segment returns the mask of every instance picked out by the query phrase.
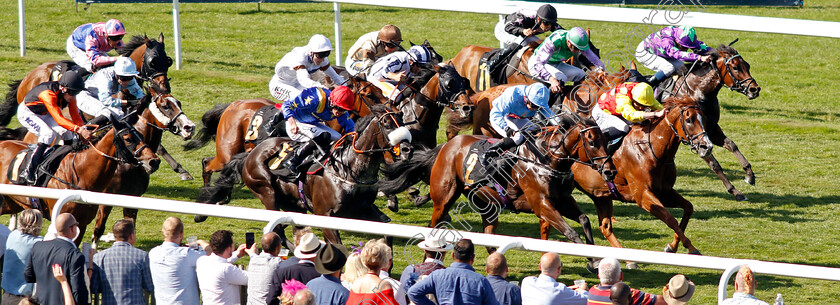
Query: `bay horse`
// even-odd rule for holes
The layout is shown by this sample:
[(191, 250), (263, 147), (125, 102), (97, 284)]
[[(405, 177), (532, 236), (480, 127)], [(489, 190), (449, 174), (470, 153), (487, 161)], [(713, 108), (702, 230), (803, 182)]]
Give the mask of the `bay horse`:
[[(315, 214), (363, 219), (386, 222), (391, 220), (374, 205), (377, 194), (377, 183), (380, 165), (384, 159), (384, 155), (393, 151), (410, 149), (410, 134), (402, 125), (400, 113), (391, 111), (388, 105), (374, 105), (370, 107), (371, 115), (361, 118), (357, 124), (357, 131), (346, 134), (334, 144), (327, 161), (321, 174), (306, 175), (301, 182), (287, 182), (272, 174), (267, 161), (278, 154), (291, 139), (278, 137), (265, 140), (249, 152), (236, 155), (224, 168), (213, 186), (203, 187), (197, 201), (206, 203), (223, 204), (229, 202), (232, 189), (240, 177), (245, 184), (269, 210), (279, 210), (305, 213), (309, 211)], [(335, 243), (340, 243), (340, 237), (337, 231), (323, 229), (325, 240)], [(287, 245), (282, 229), (278, 227), (280, 235)], [(203, 221), (204, 217), (196, 215), (196, 221)]]
[[(613, 196), (624, 202), (633, 202), (662, 221), (675, 232), (673, 241), (666, 246), (666, 251), (675, 252), (681, 241), (691, 254), (701, 254), (685, 234), (686, 227), (693, 213), (693, 205), (673, 188), (677, 174), (674, 158), (681, 143), (686, 144), (701, 157), (710, 154), (713, 147), (704, 127), (707, 119), (694, 99), (687, 97), (665, 99), (663, 105), (667, 111), (664, 117), (641, 124), (635, 124), (611, 159), (618, 171), (613, 182), (618, 192), (614, 194), (598, 172), (589, 167), (577, 164), (571, 165), (577, 188), (587, 194), (593, 201), (598, 213), (600, 230), (612, 247), (622, 247), (613, 232), (612, 220), (613, 214)], [(666, 208), (680, 208), (684, 210), (682, 220), (678, 223)], [(541, 223), (541, 227), (547, 227), (548, 223)]]
[[(148, 174), (153, 172), (158, 168), (160, 161), (151, 148), (143, 141), (143, 137), (127, 123), (116, 121), (113, 128), (103, 127), (93, 134), (105, 134), (98, 139), (94, 139), (84, 144), (74, 147), (74, 151), (65, 156), (61, 161), (56, 172), (49, 181), (47, 187), (59, 189), (78, 189), (99, 192), (104, 191), (111, 183), (118, 165), (125, 163), (140, 168)], [(87, 225), (93, 220), (97, 213), (97, 205), (69, 203), (61, 210), (73, 214), (77, 219), (81, 231), (80, 236), (84, 235)], [(0, 142), (0, 168), (5, 174), (16, 155), (21, 151), (27, 148), (28, 143), (21, 141), (9, 140)], [(0, 199), (0, 209), (2, 214), (14, 214), (26, 209), (34, 208), (28, 197), (3, 195)], [(11, 184), (6, 174), (0, 176), (0, 183)], [(45, 200), (48, 207), (51, 211), (56, 200)], [(49, 219), (49, 212), (44, 216)], [(104, 133), (105, 128), (111, 129)], [(75, 241), (80, 244), (81, 239)]]

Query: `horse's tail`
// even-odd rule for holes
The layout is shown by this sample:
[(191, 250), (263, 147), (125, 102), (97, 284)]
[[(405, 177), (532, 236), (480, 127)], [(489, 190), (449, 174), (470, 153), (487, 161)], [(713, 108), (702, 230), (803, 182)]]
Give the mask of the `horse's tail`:
[(202, 128), (198, 130), (195, 137), (182, 146), (187, 150), (192, 150), (200, 148), (206, 145), (216, 134), (221, 116), (230, 104), (231, 103), (216, 105), (202, 115)]
[(28, 131), (25, 127), (20, 127), (16, 129), (12, 129), (5, 127), (0, 127), (0, 141), (5, 140), (18, 140), (22, 141), (24, 138)]
[(411, 159), (395, 162), (385, 166), (382, 170), (384, 178), (378, 182), (378, 189), (386, 194), (397, 194), (407, 189), (411, 186), (422, 180), (428, 182), (431, 170), (441, 149), (442, 144), (432, 149), (423, 149), (415, 151)]
[(21, 83), (22, 79), (13, 81), (8, 84), (10, 90), (7, 92), (5, 101), (0, 107), (0, 126), (6, 126), (10, 123), (11, 119), (16, 113), (18, 105), (17, 98), (18, 89)]
[(249, 152), (244, 152), (233, 156), (230, 162), (228, 162), (219, 174), (217, 179), (212, 185), (202, 187), (200, 190), (196, 201), (202, 203), (221, 204), (225, 204), (230, 201), (230, 196), (234, 187), (238, 186), (242, 182), (241, 177), (244, 164), (246, 158), (249, 154)]

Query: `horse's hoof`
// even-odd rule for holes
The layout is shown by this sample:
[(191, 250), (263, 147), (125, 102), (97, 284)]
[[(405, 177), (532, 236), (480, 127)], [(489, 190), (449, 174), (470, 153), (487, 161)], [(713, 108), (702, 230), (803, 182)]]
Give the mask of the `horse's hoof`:
[(743, 201), (747, 201), (749, 199), (743, 194), (735, 194), (735, 200), (739, 202)]
[(194, 215), (194, 222), (199, 223), (200, 223), (206, 220), (207, 218), (207, 216), (201, 215)]
[(418, 188), (414, 187), (410, 187), (408, 193), (409, 197), (413, 199), (418, 197), (419, 195), (420, 197), (420, 192)]
[(628, 262), (626, 265), (626, 269), (630, 270), (634, 270), (639, 269), (639, 267), (637, 263), (635, 262)]
[(189, 181), (195, 179), (187, 172), (182, 172), (184, 173), (180, 173), (180, 179), (183, 181)]
[(395, 213), (397, 213), (399, 210), (398, 202), (394, 200), (388, 200), (387, 206), (389, 210), (390, 210)]
[(384, 192), (380, 191), (377, 192), (377, 197), (384, 197), (387, 195)]
[(750, 185), (754, 186), (755, 184), (755, 177), (753, 176), (746, 176), (744, 180), (744, 181)]
[(700, 251), (698, 250), (694, 250), (696, 251), (691, 251), (687, 254), (694, 255), (702, 255)]
[(430, 196), (426, 195), (427, 196), (420, 196), (416, 197), (413, 199), (413, 203), (415, 207), (419, 207), (423, 205), (429, 201), (430, 200)]
[(586, 270), (592, 274), (598, 274), (598, 268), (600, 260), (589, 260), (585, 266)]
[(665, 249), (664, 247), (664, 252), (670, 253), (674, 253), (678, 252), (669, 245), (666, 245)]

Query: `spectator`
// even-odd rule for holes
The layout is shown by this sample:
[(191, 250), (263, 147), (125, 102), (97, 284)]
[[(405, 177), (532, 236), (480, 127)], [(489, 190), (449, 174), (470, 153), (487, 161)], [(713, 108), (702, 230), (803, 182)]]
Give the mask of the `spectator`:
[(281, 247), (281, 238), (276, 232), (270, 232), (263, 235), (261, 239), (262, 253), (258, 255), (250, 257), (248, 269), (248, 283), (247, 294), (248, 298), (247, 305), (266, 305), (271, 301), (269, 298), (269, 292), (276, 290), (280, 283), (275, 283), (271, 281), (272, 276), (277, 269), (279, 264), (282, 260), (278, 255)]
[[(218, 230), (211, 235), (210, 244), (213, 253), (208, 256), (201, 256), (196, 263), (196, 272), (202, 297), (202, 303), (206, 305), (223, 304), (238, 304), (240, 300), (240, 290), (238, 286), (243, 286), (248, 284), (247, 273), (233, 265), (233, 262), (247, 254), (254, 255), (256, 244), (247, 250), (244, 243), (236, 247), (232, 237), (233, 233), (227, 230)], [(234, 257), (233, 261), (228, 259)]]
[[(304, 284), (308, 283), (311, 280), (320, 276), (320, 274), (315, 268), (314, 259), (324, 244), (311, 232), (301, 236), (300, 243), (294, 250), (295, 257), (299, 259), (299, 263), (278, 268), (271, 278), (274, 283), (285, 283), (286, 280), (294, 279)], [(269, 291), (272, 300), (282, 294), (282, 285), (273, 291)]]
[(365, 246), (362, 250), (360, 256), (360, 260), (368, 270), (366, 274), (356, 279), (351, 286), (347, 304), (367, 304), (371, 305), (388, 304), (388, 305), (397, 303), (394, 297), (394, 290), (390, 283), (379, 278), (380, 271), (388, 259), (385, 252), (377, 241), (371, 240)]
[(184, 227), (182, 221), (177, 217), (169, 217), (163, 222), (162, 231), (164, 238), (163, 243), (149, 251), (150, 268), (155, 289), (155, 299), (157, 304), (169, 304), (178, 305), (199, 303), (199, 291), (196, 273), (196, 263), (199, 258), (206, 255), (204, 248), (209, 250), (209, 244), (203, 240), (197, 240), (196, 242), (200, 249), (198, 250), (180, 246), (184, 236)]
[(396, 294), (396, 298), (400, 305), (404, 305), (408, 303), (407, 290), (414, 284), (419, 281), (420, 276), (429, 275), (434, 271), (440, 269), (444, 269), (443, 261), (447, 251), (451, 250), (454, 246), (443, 238), (439, 238), (432, 236), (428, 236), (425, 240), (419, 243), (418, 247), (424, 250), (425, 258), (424, 262), (417, 264), (409, 264), (403, 271), (400, 278), (400, 286)]
[(391, 269), (393, 262), (393, 256), (391, 247), (389, 246), (384, 238), (379, 238), (381, 239), (370, 240), (369, 243), (375, 243), (379, 250), (383, 252), (385, 259), (383, 265), (380, 270), (379, 276), (382, 280), (386, 281), (391, 285), (395, 292), (399, 289), (400, 285), (399, 281), (396, 280), (391, 277), (388, 271)]
[[(315, 305), (316, 303), (316, 297), (312, 291), (308, 289), (304, 289), (299, 291), (295, 294), (294, 301), (294, 305)], [(336, 304), (338, 303), (333, 303)]]
[[(349, 290), (342, 285), (340, 279), (341, 271), (347, 262), (348, 254), (345, 246), (327, 243), (315, 258), (314, 263), (315, 268), (321, 275), (320, 277), (313, 279), (306, 285), (311, 292), (315, 297), (315, 304), (325, 305), (338, 304), (344, 304), (348, 301)], [(294, 301), (297, 303), (297, 296)]]
[(613, 305), (629, 305), (631, 300), (631, 292), (630, 288), (626, 283), (622, 282), (617, 283), (612, 285), (610, 292), (610, 299)]
[(73, 241), (80, 233), (78, 223), (73, 215), (69, 213), (62, 213), (55, 219), (54, 224), (57, 231), (55, 240), (35, 242), (24, 272), (24, 277), (28, 283), (35, 283), (35, 298), (44, 304), (65, 304), (61, 286), (52, 273), (52, 264), (59, 264), (71, 287), (74, 303), (78, 305), (89, 305), (89, 295), (87, 285), (85, 281), (86, 276), (85, 259)]
[[(310, 227), (293, 227), (293, 240), (295, 247), (298, 247), (303, 236), (307, 234), (312, 232)], [(294, 265), (298, 263), (300, 259), (296, 256), (292, 256), (287, 259), (282, 261), (277, 268), (283, 268)]]
[(562, 263), (557, 253), (548, 252), (543, 254), (540, 260), (540, 274), (538, 277), (530, 276), (523, 279), (521, 287), (522, 299), (523, 303), (528, 304), (573, 304), (586, 305), (588, 294), (586, 291), (586, 283), (581, 286), (574, 286), (568, 287), (564, 284), (556, 281), (562, 270)]
[[(621, 270), (620, 263), (616, 258), (605, 258), (600, 261), (599, 266), (598, 273), (600, 284), (590, 288), (587, 304), (592, 305), (608, 304), (612, 302), (610, 298), (611, 286), (623, 280), (623, 274)], [(630, 289), (630, 303), (640, 305), (666, 305), (664, 299), (657, 295), (650, 294), (631, 288)]]
[(62, 293), (64, 297), (64, 301), (65, 301), (64, 305), (75, 305), (73, 300), (72, 293), (70, 286), (66, 278), (63, 273), (61, 266), (58, 264), (52, 264), (52, 271), (55, 278), (60, 284), (62, 289)]
[(508, 274), (508, 267), (505, 256), (497, 251), (488, 256), (485, 268), (487, 275), (486, 277), (490, 283), (499, 304), (506, 305), (522, 305), (522, 298), (519, 287), (506, 281), (506, 278)]
[(742, 265), (735, 277), (735, 292), (732, 298), (727, 299), (722, 302), (721, 305), (767, 305), (769, 304), (758, 299), (753, 295), (757, 286), (757, 282), (755, 280), (754, 275), (750, 268), (746, 265)]
[(299, 281), (294, 279), (290, 279), (281, 284), (282, 293), (278, 299), (280, 305), (293, 305), (295, 296), (299, 291), (308, 290), (304, 284)]
[(93, 272), (90, 287), (93, 294), (101, 293), (101, 305), (124, 304), (145, 304), (146, 302), (143, 292), (153, 293), (154, 289), (149, 267), (149, 260), (148, 253), (132, 246), (136, 243), (136, 235), (133, 221), (128, 219), (122, 219), (115, 222), (112, 230), (116, 240), (110, 248), (97, 253), (93, 257)]
[(368, 272), (367, 268), (363, 265), (360, 259), (361, 247), (356, 249), (349, 255), (345, 268), (344, 273), (342, 273), (341, 278), (342, 285), (349, 290), (350, 287), (355, 280)]
[(670, 279), (668, 284), (663, 288), (663, 300), (669, 305), (684, 305), (690, 300), (695, 290), (695, 285), (685, 275), (677, 274)]
[(439, 304), (498, 304), (488, 280), (474, 271), (472, 266), (475, 257), (473, 243), (468, 239), (462, 239), (456, 243), (452, 256), (454, 261), (449, 268), (431, 273), (428, 277), (417, 283), (409, 289), (408, 294), (411, 301), (419, 305), (427, 305), (434, 304), (426, 297), (426, 293), (434, 293)]
[(6, 249), (6, 243), (11, 231), (6, 225), (0, 224), (0, 260), (3, 257)]
[(42, 215), (40, 211), (36, 209), (27, 209), (20, 213), (18, 220), (17, 230), (11, 232), (6, 242), (6, 252), (3, 258), (3, 268), (2, 285), (3, 293), (1, 305), (16, 305), (22, 300), (32, 295), (34, 284), (28, 283), (24, 278), (23, 273), (30, 256), (33, 247), (35, 243), (42, 240), (40, 236), (42, 225)]

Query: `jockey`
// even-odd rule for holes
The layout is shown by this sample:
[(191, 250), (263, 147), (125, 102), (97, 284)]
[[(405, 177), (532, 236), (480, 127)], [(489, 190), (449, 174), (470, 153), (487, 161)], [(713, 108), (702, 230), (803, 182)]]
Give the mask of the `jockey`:
[[(114, 65), (100, 70), (94, 73), (85, 83), (86, 89), (77, 96), (77, 106), (83, 112), (96, 118), (90, 121), (90, 124), (103, 125), (106, 119), (116, 120), (120, 118), (124, 115), (122, 107), (130, 104), (134, 104), (145, 96), (144, 92), (135, 80), (135, 76), (139, 74), (133, 61), (126, 57), (118, 57)], [(123, 100), (113, 97), (123, 89), (127, 89), (130, 94), (134, 96), (137, 100)]]
[(484, 154), (481, 161), (483, 165), (489, 164), (490, 159), (499, 156), (505, 151), (520, 145), (526, 140), (523, 131), (529, 131), (538, 127), (528, 119), (536, 115), (538, 110), (547, 119), (554, 115), (548, 104), (549, 94), (548, 89), (541, 83), (536, 83), (529, 85), (519, 85), (508, 88), (497, 98), (492, 101), (490, 116), (491, 125), (496, 132), (505, 138), (491, 146)]
[(345, 80), (337, 74), (330, 64), (328, 57), (333, 49), (330, 41), (325, 35), (317, 34), (311, 37), (307, 45), (302, 47), (297, 47), (285, 55), (275, 66), (275, 73), (269, 83), (269, 88), (273, 97), (283, 102), (294, 98), (300, 94), (305, 89), (311, 87), (318, 87), (326, 89), (325, 85), (311, 79), (310, 75), (319, 70), (323, 71), (335, 84), (342, 84)]
[(284, 115), (287, 133), (292, 140), (299, 142), (308, 142), (297, 150), (293, 156), (282, 165), (294, 173), (298, 173), (298, 167), (305, 157), (311, 154), (317, 147), (325, 152), (329, 150), (329, 144), (339, 139), (342, 135), (322, 123), (336, 119), (346, 133), (355, 131), (355, 124), (350, 118), (346, 111), (353, 110), (355, 99), (353, 92), (346, 86), (339, 86), (331, 91), (318, 87), (307, 88), (292, 100), (283, 103), (281, 109)]
[(654, 97), (654, 93), (652, 87), (646, 83), (625, 82), (602, 94), (599, 98), (597, 103), (593, 108), (591, 115), (608, 139), (612, 139), (608, 144), (607, 148), (609, 152), (615, 151), (624, 135), (629, 131), (631, 122), (636, 123), (650, 119), (662, 117), (665, 113), (663, 107)]
[[(74, 71), (66, 71), (57, 82), (48, 82), (42, 83), (30, 90), (18, 107), (18, 120), (29, 132), (38, 136), (38, 144), (31, 158), (26, 177), (28, 184), (34, 184), (37, 166), (41, 163), (47, 148), (56, 141), (59, 137), (67, 142), (72, 139), (73, 135), (70, 131), (74, 132), (86, 139), (91, 136), (91, 131), (83, 126), (83, 121), (79, 114), (75, 97), (80, 91), (84, 90), (84, 83), (81, 77)], [(62, 116), (62, 109), (69, 107), (69, 111), (72, 121)]]
[(503, 49), (492, 59), (488, 61), (488, 69), (492, 70), (499, 62), (518, 50), (520, 46), (528, 46), (537, 47), (539, 42), (537, 35), (547, 32), (551, 32), (563, 28), (556, 23), (557, 17), (557, 13), (554, 7), (549, 4), (544, 4), (536, 11), (529, 9), (522, 9), (506, 16), (505, 20), (500, 20), (497, 24), (494, 31), (495, 37), (503, 44)]
[(68, 38), (66, 44), (66, 50), (68, 54), (76, 64), (81, 67), (78, 71), (83, 78), (98, 69), (112, 64), (116, 61), (117, 57), (108, 56), (107, 52), (117, 48), (123, 46), (122, 39), (126, 32), (122, 23), (116, 19), (111, 19), (106, 22), (84, 24), (76, 28)]
[(566, 81), (576, 82), (581, 81), (586, 75), (582, 69), (562, 62), (581, 52), (589, 61), (602, 69), (605, 67), (602, 61), (589, 48), (589, 38), (585, 30), (579, 27), (575, 27), (570, 30), (558, 30), (554, 32), (545, 40), (540, 45), (534, 52), (528, 63), (529, 72), (537, 78), (549, 82), (551, 92), (559, 92)]
[[(679, 68), (684, 66), (683, 61), (709, 61), (710, 55), (700, 55), (696, 53), (705, 53), (711, 49), (702, 42), (697, 39), (695, 29), (690, 26), (670, 26), (663, 28), (657, 32), (651, 34), (640, 43), (635, 52), (636, 59), (644, 66), (656, 72), (656, 73), (647, 80), (651, 86), (656, 87), (660, 84), (662, 80), (670, 76)], [(688, 49), (692, 49), (694, 53), (686, 52)]]
[(399, 102), (402, 96), (402, 92), (406, 87), (404, 82), (414, 73), (418, 73), (420, 68), (417, 64), (425, 64), (430, 62), (432, 54), (426, 47), (419, 45), (414, 45), (406, 52), (402, 51), (392, 53), (376, 61), (370, 69), (370, 73), (367, 77), (367, 80), (382, 90), (383, 94), (392, 101)]
[(377, 32), (370, 32), (360, 37), (349, 50), (348, 55), (345, 61), (345, 66), (350, 74), (355, 76), (368, 70), (374, 63), (378, 59), (394, 52), (403, 49), (400, 45), (402, 41), (401, 33), (398, 27), (389, 24), (385, 26)]

